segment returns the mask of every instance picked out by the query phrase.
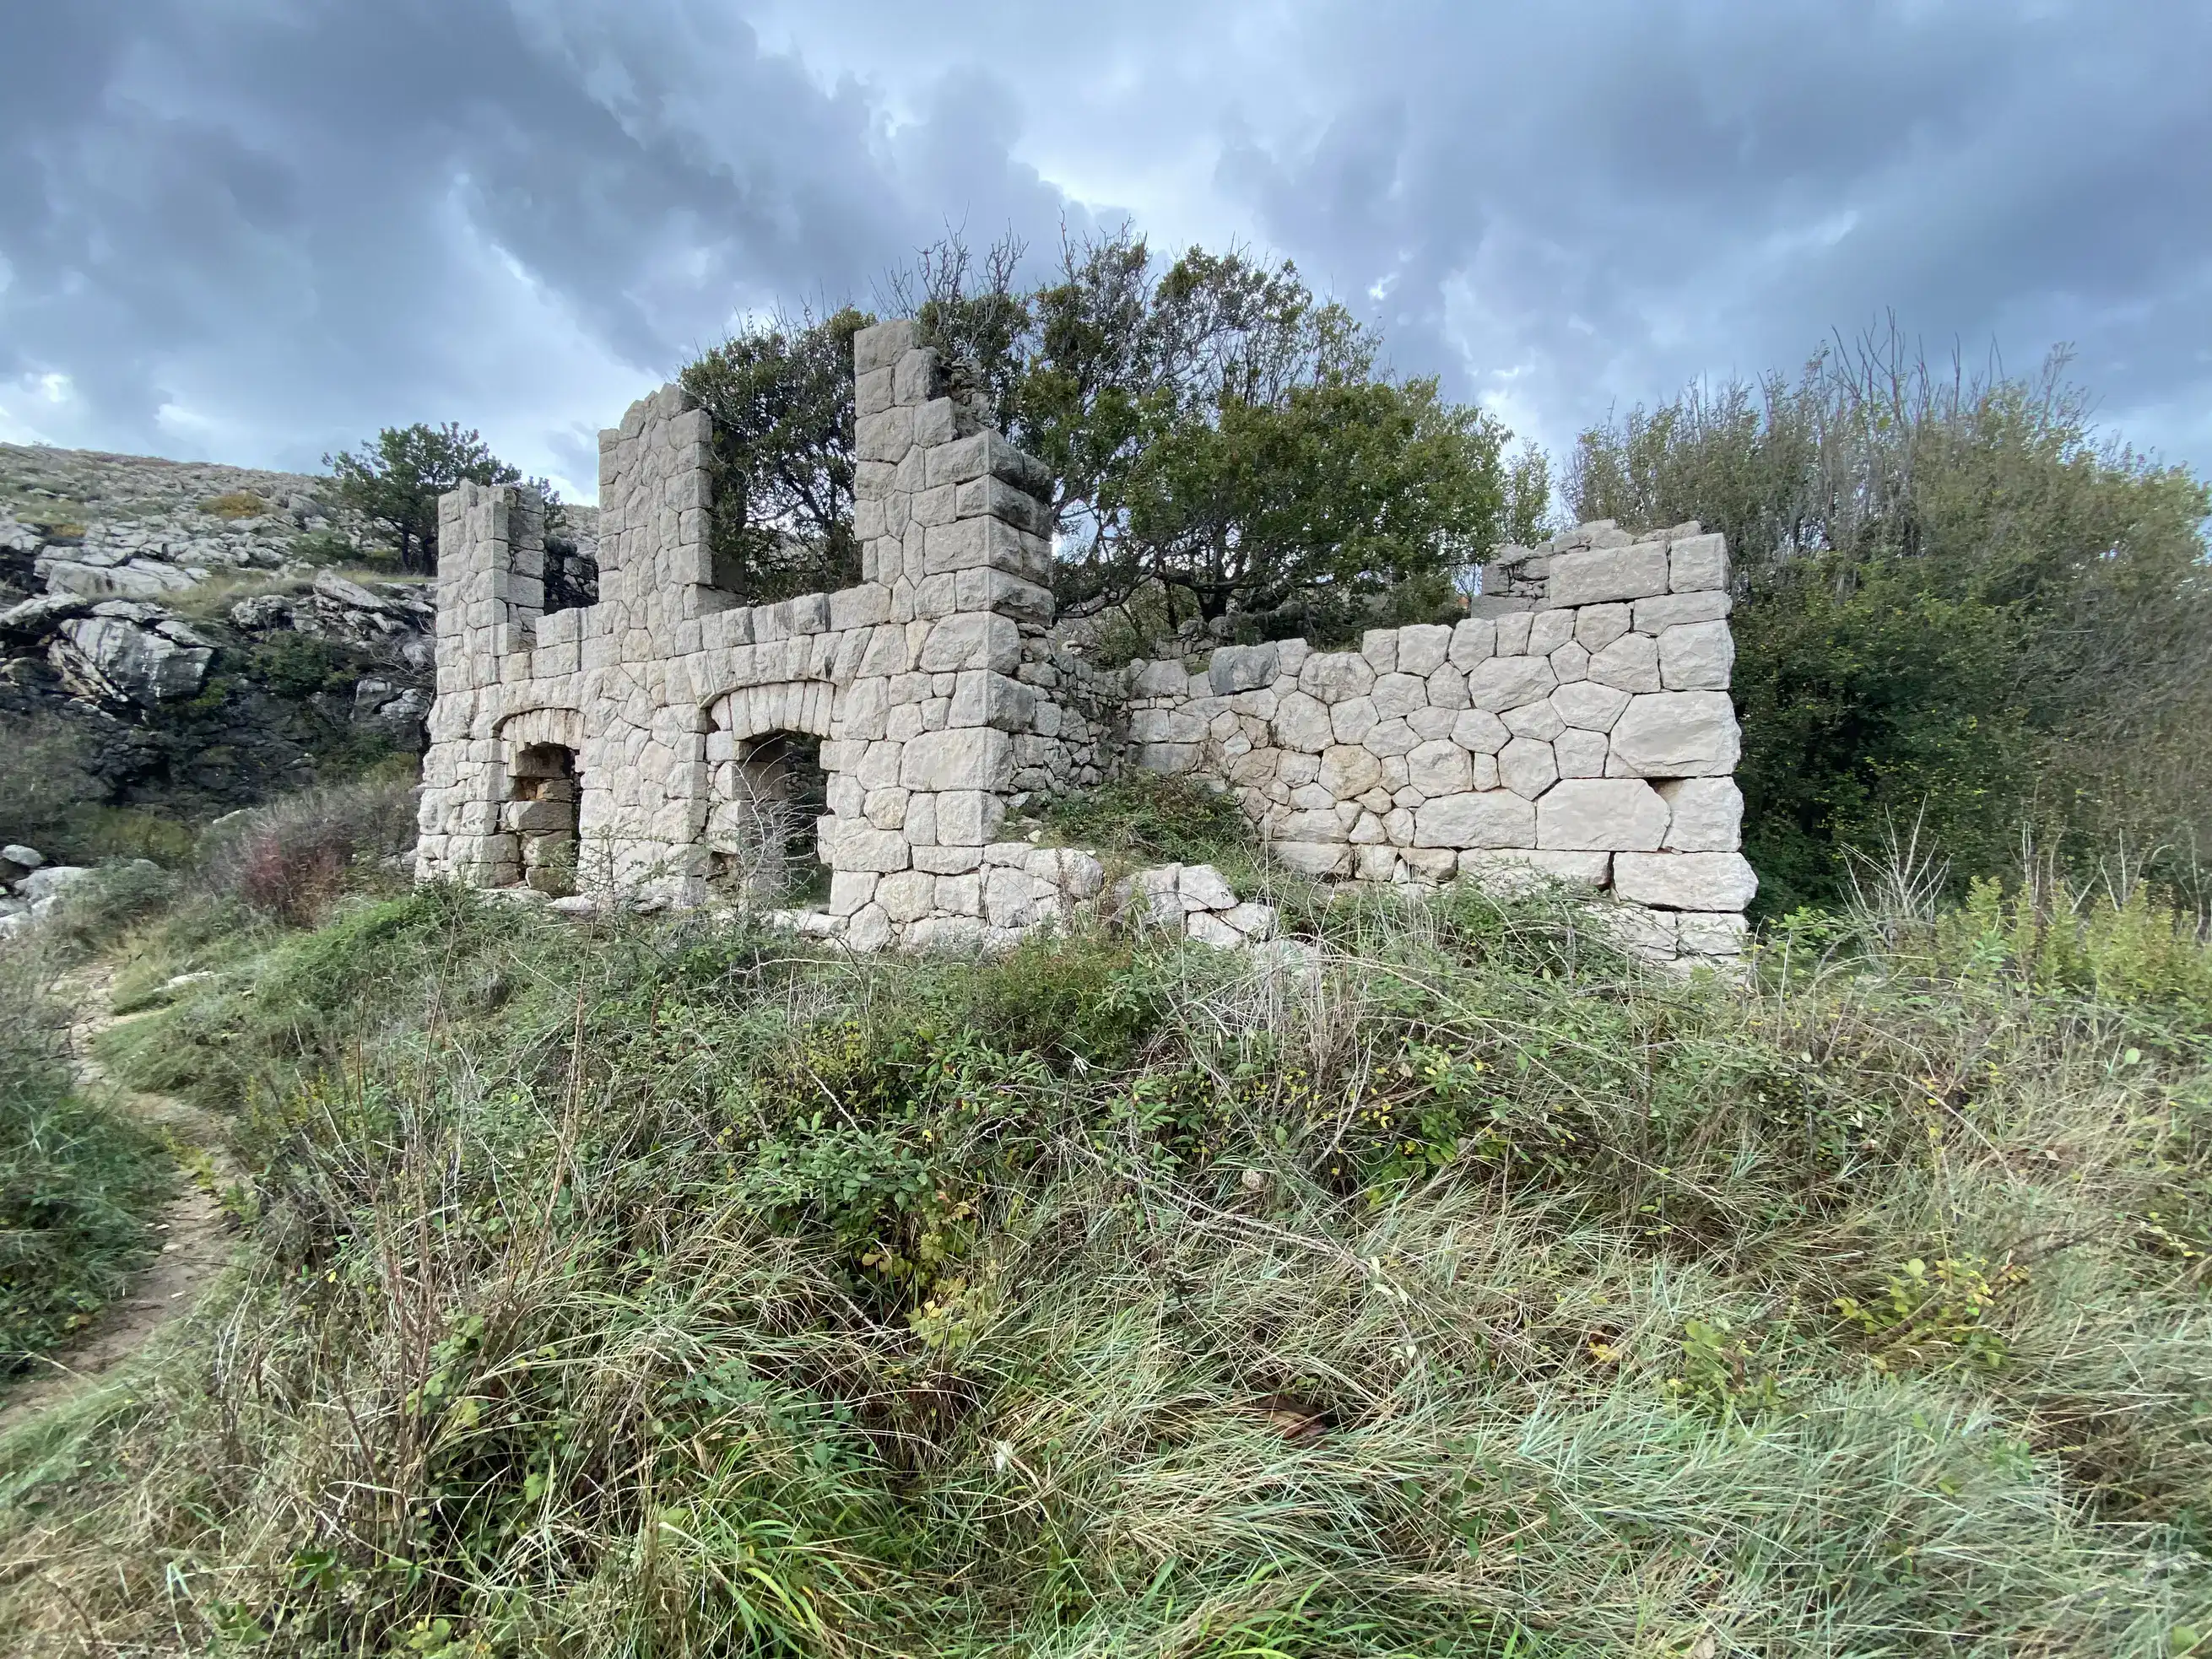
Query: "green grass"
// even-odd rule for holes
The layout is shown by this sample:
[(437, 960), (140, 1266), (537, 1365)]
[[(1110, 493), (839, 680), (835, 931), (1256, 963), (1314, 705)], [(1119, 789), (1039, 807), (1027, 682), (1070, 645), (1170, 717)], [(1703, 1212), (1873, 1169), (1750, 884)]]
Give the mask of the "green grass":
[(1636, 969), (1559, 899), (1369, 898), (1313, 911), (1320, 974), (1287, 981), (1206, 950), (1088, 932), (987, 960), (860, 961), (696, 918), (574, 925), (430, 888), (349, 909), (320, 930), (230, 940), (202, 908), (132, 948), (215, 969), (109, 1043), (119, 1070), (234, 1114), (256, 1184), (246, 1266), (159, 1367), (81, 1414), (1, 1446), (0, 1643), (178, 1653), (1159, 1655), (2179, 1654), (2197, 1641), (2212, 1593), (2212, 1085), (2194, 940), (2143, 924), (2076, 928), (2069, 974), (2000, 906), (1905, 930), (1796, 917), (1742, 992)]
[(0, 1022), (0, 1403), (9, 1383), (90, 1322), (154, 1252), (148, 1224), (169, 1188), (170, 1164), (146, 1133), (75, 1092), (63, 1053), (63, 1015), (46, 991), (42, 959), (21, 945), (0, 950), (0, 1000), (8, 1013)]
[(1197, 779), (1139, 771), (1053, 802), (1042, 825), (1053, 842), (1098, 852), (1116, 874), (1146, 866), (1172, 863), (1214, 865), (1248, 898), (1289, 879), (1267, 866), (1256, 836), (1232, 794), (1212, 789)]

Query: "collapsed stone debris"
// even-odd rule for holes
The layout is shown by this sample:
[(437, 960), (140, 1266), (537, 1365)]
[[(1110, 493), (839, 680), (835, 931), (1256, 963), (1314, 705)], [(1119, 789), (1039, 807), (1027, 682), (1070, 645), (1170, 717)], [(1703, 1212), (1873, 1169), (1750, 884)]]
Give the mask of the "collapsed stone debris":
[[(1293, 640), (1103, 672), (1054, 642), (1046, 471), (968, 414), (908, 322), (890, 322), (856, 335), (859, 586), (750, 607), (716, 586), (709, 544), (708, 417), (672, 385), (635, 404), (601, 442), (598, 603), (546, 610), (541, 507), (525, 489), (466, 485), (442, 501), (436, 672), (416, 869), (486, 886), (628, 894), (653, 903), (708, 904), (759, 880), (765, 842), (811, 835), (829, 890), (807, 927), (863, 949), (994, 942), (1067, 915), (1087, 854), (1038, 848), (1005, 833), (1009, 819), (1132, 768), (1200, 777), (1231, 792), (1279, 861), (1322, 880), (1400, 883), (1568, 881), (1613, 895), (1630, 948), (1662, 960), (1736, 953), (1756, 878), (1741, 854), (1725, 544), (1692, 524), (1638, 539), (1610, 523), (1586, 524), (1536, 549), (1500, 549), (1463, 621), (1369, 631), (1357, 650), (1321, 651)], [(1248, 936), (1231, 891), (1187, 931), (1224, 945)]]

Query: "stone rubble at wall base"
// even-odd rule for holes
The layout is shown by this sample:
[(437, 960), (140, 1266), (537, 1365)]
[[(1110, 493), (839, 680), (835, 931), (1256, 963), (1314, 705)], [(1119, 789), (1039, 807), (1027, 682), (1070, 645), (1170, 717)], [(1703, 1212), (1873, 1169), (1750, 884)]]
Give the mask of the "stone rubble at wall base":
[[(1693, 524), (1638, 539), (1605, 522), (1582, 526), (1534, 550), (1501, 549), (1464, 622), (1370, 631), (1357, 651), (1320, 652), (1298, 641), (1218, 650), (1195, 671), (1176, 660), (1100, 672), (1054, 643), (1045, 470), (969, 416), (906, 322), (856, 335), (858, 586), (750, 608), (714, 586), (707, 548), (708, 417), (672, 386), (639, 403), (602, 439), (599, 603), (544, 613), (542, 515), (527, 491), (467, 485), (442, 501), (436, 696), (425, 771), (417, 873), (501, 887), (521, 882), (542, 811), (516, 811), (549, 750), (574, 771), (579, 884), (680, 906), (716, 902), (718, 872), (744, 860), (745, 800), (763, 739), (787, 733), (817, 740), (829, 792), (817, 842), (831, 879), (823, 921), (859, 950), (988, 942), (1068, 916), (1095, 859), (1005, 838), (1008, 819), (1133, 768), (1203, 778), (1231, 791), (1279, 864), (1315, 878), (1382, 883), (1568, 881), (1612, 893), (1628, 948), (1658, 960), (1722, 958), (1739, 951), (1755, 879), (1741, 851), (1726, 546)], [(1246, 936), (1231, 893), (1183, 927), (1216, 943)]]

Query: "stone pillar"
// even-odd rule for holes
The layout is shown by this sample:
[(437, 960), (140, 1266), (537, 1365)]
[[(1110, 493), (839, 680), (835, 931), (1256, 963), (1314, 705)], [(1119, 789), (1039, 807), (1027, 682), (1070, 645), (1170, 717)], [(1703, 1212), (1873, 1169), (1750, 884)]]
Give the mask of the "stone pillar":
[(838, 744), (824, 759), (836, 781), (822, 837), (834, 872), (832, 910), (848, 917), (848, 935), (860, 949), (886, 942), (921, 919), (971, 918), (981, 934), (982, 849), (997, 837), (1015, 793), (1015, 739), (1030, 732), (1038, 695), (1018, 679), (1025, 635), (1041, 635), (1052, 622), (1047, 471), (949, 398), (936, 352), (916, 346), (914, 325), (898, 320), (855, 335), (857, 458), (855, 531), (862, 544), (862, 586), (833, 595), (833, 626), (879, 617), (845, 700)]
[(440, 499), (439, 572), (436, 591), (436, 695), (431, 712), (418, 821), (417, 875), (422, 879), (450, 875), (476, 884), (502, 884), (521, 878), (518, 845), (499, 823), (505, 772), (495, 739), (485, 727), (503, 678), (528, 678), (536, 623), (543, 612), (544, 505), (536, 492), (514, 486), (465, 483)]

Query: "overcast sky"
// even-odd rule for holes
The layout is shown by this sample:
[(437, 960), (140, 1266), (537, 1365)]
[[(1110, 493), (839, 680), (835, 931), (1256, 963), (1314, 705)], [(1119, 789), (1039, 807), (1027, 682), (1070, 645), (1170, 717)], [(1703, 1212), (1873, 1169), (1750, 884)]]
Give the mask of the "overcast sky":
[(1132, 221), (1160, 246), (1237, 242), (1284, 257), (1382, 327), (1389, 356), (1555, 448), (1612, 407), (1665, 396), (1692, 379), (1796, 365), (1834, 330), (1850, 335), (1891, 312), (1936, 355), (2027, 368), (2066, 341), (2107, 422), (2138, 443), (2212, 472), (2212, 6), (2207, 0), (1814, 3), (1809, 0), (1407, 0), (1231, 4), (1212, 0), (0, 0), (0, 437), (301, 469), (386, 423), (460, 419), (511, 460), (591, 498), (598, 429), (750, 310), (858, 298), (950, 223), (982, 243), (1010, 227), (1049, 254), (1061, 229)]

